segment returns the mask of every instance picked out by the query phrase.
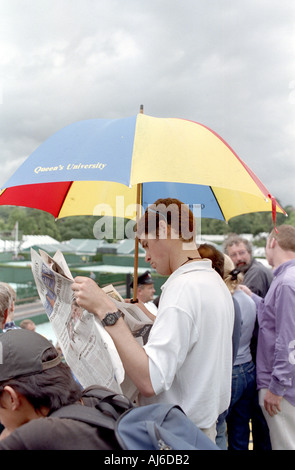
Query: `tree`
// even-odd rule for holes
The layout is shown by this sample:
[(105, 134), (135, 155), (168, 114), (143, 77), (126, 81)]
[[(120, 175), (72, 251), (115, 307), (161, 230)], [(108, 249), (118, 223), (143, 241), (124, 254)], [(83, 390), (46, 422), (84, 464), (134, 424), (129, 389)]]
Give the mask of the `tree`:
[[(48, 235), (60, 241), (67, 240), (74, 238), (82, 238), (95, 239), (93, 231), (96, 222), (101, 217), (87, 216), (78, 216), (61, 219), (56, 221), (53, 216), (43, 211), (35, 209), (20, 207), (0, 206), (0, 231), (3, 233), (12, 231), (17, 221), (19, 224), (19, 238), (23, 235)], [(201, 233), (206, 234), (226, 234), (230, 232), (240, 233), (251, 233), (255, 235), (262, 232), (269, 232), (273, 227), (272, 213), (268, 212), (260, 212), (238, 216), (232, 219), (227, 223), (219, 220), (211, 219), (201, 219)], [(276, 219), (276, 225), (287, 223), (295, 226), (295, 209), (291, 206), (285, 207), (288, 217), (278, 213)], [(116, 219), (113, 219), (113, 233), (109, 241), (116, 239)], [(131, 223), (126, 219), (124, 225)], [(126, 236), (126, 230), (123, 231)]]

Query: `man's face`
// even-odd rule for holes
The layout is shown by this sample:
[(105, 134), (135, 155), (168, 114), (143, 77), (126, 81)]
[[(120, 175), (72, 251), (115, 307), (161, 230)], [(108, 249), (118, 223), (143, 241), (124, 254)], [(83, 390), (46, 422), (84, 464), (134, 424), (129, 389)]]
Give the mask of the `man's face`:
[(169, 251), (167, 248), (167, 240), (146, 238), (141, 239), (142, 246), (145, 251), (145, 261), (150, 263), (151, 267), (156, 270), (159, 274), (164, 275), (170, 275), (171, 273)]
[(145, 303), (150, 301), (153, 300), (154, 294), (155, 293), (154, 284), (145, 284), (147, 285), (143, 285), (139, 286), (138, 291), (138, 299)]
[(249, 252), (247, 250), (245, 244), (241, 242), (241, 243), (233, 245), (227, 248), (227, 252), (229, 256), (232, 260), (235, 265), (235, 267), (241, 270), (242, 271), (246, 271), (249, 267), (251, 263), (251, 256)]

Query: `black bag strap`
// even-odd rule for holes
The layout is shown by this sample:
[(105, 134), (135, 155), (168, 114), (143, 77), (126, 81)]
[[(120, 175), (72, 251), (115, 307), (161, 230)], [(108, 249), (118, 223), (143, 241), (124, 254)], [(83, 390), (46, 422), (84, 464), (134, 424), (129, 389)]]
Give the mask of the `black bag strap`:
[(134, 407), (133, 403), (124, 395), (113, 392), (109, 390), (99, 388), (95, 386), (91, 386), (84, 390), (83, 393), (82, 398), (84, 397), (97, 398), (100, 402), (94, 406), (101, 409), (105, 408), (105, 411), (110, 410), (109, 404), (112, 407), (118, 407), (119, 414), (128, 409)]
[(88, 406), (77, 403), (65, 406), (53, 412), (50, 416), (55, 417), (73, 419), (109, 429), (114, 430), (115, 426), (115, 423), (121, 414), (127, 410), (134, 407), (131, 401), (124, 395), (119, 394), (106, 389), (99, 388), (96, 386), (91, 386), (83, 391), (82, 398), (86, 397), (98, 399), (98, 402), (93, 405), (95, 406)]
[(120, 414), (120, 413), (117, 412), (113, 405), (110, 404), (102, 401), (96, 405), (95, 408), (111, 416), (116, 420), (119, 418)]
[(55, 417), (67, 419), (73, 419), (79, 421), (85, 422), (89, 424), (102, 427), (113, 431), (115, 427), (115, 421), (113, 417), (105, 414), (94, 407), (84, 406), (80, 404), (71, 404), (73, 405), (68, 405), (57, 410), (50, 414), (50, 417)]

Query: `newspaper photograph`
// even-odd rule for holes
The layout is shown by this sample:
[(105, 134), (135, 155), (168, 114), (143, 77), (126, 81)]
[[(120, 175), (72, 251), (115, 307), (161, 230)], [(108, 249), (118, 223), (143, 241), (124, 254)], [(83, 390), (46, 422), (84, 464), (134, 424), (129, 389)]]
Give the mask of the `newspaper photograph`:
[[(39, 296), (63, 354), (66, 362), (71, 369), (75, 377), (84, 388), (95, 384), (132, 397), (136, 394), (136, 388), (125, 375), (123, 366), (114, 344), (110, 336), (96, 317), (77, 305), (71, 286), (74, 280), (62, 253), (58, 250), (52, 258), (44, 250), (39, 250), (39, 254), (31, 248), (32, 270)], [(146, 342), (153, 323), (137, 305), (126, 303), (113, 286), (109, 285), (103, 288), (123, 314), (123, 318), (137, 341), (143, 346)]]

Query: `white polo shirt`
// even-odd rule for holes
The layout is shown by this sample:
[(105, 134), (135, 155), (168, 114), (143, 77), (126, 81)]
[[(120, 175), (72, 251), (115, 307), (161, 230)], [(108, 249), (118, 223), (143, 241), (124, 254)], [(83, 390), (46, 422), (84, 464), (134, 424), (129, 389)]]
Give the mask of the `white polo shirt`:
[(152, 384), (156, 395), (149, 398), (140, 396), (140, 404), (161, 402), (178, 404), (195, 424), (201, 428), (210, 428), (216, 421), (219, 415), (229, 407), (231, 393), (232, 357), (232, 336), (234, 317), (234, 309), (231, 294), (222, 279), (212, 268), (210, 260), (200, 260), (185, 265), (177, 269), (168, 279), (162, 287), (161, 300), (156, 319), (150, 333), (149, 339), (144, 348), (149, 358), (149, 367)]

